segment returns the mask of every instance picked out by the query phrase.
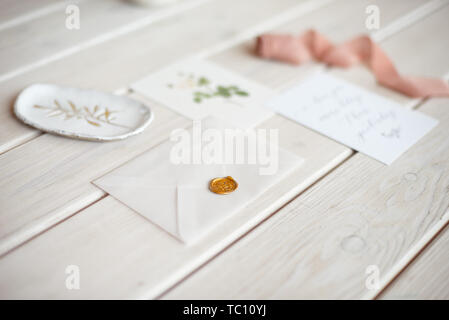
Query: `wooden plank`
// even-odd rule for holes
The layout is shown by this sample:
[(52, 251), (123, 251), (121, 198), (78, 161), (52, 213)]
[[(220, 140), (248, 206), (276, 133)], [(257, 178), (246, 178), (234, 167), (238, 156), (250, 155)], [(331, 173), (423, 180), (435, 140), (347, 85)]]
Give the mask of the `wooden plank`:
[(385, 166), (361, 154), (356, 154), (330, 174), (259, 227), (167, 294), (164, 298), (183, 298), (294, 299), (304, 298), (351, 299), (376, 296), (378, 290), (368, 290), (365, 285), (367, 267), (373, 265), (379, 268), (380, 289), (392, 279), (391, 271), (411, 249), (416, 250), (415, 244), (428, 233), (439, 229), (449, 221), (447, 210), (449, 203), (447, 188), (449, 184), (449, 141), (443, 138), (449, 134), (449, 112), (447, 100), (433, 100), (420, 110), (439, 119), (441, 124), (391, 166)]
[(449, 226), (446, 226), (428, 246), (416, 258), (381, 294), (378, 298), (383, 300), (390, 299), (442, 299), (446, 300), (449, 299), (449, 266), (447, 262), (449, 261), (449, 252), (447, 249), (449, 246)]
[(25, 145), (0, 156), (0, 163), (2, 179), (0, 186), (2, 192), (0, 196), (0, 255), (19, 244), (86, 206), (104, 195), (102, 191), (90, 184), (89, 182), (164, 140), (174, 128), (183, 127), (189, 124), (187, 120), (166, 109), (152, 105), (152, 109), (157, 115), (149, 128), (141, 134), (123, 141), (103, 143), (73, 140), (46, 134)]
[[(36, 191), (36, 186), (28, 184), (27, 181), (14, 177), (13, 181), (4, 179), (9, 182), (5, 187), (4, 197), (9, 200), (2, 203), (3, 215), (3, 220), (8, 226), (3, 228), (0, 232), (1, 239), (0, 244), (0, 253), (3, 253), (27, 238), (50, 226), (55, 220), (50, 217), (56, 216), (60, 219), (67, 216), (69, 211), (73, 213), (73, 208), (80, 209), (87, 205), (93, 199), (97, 199), (101, 194), (96, 191), (96, 197), (86, 196), (92, 194), (87, 190), (83, 190), (83, 195), (86, 191), (85, 196), (78, 197), (72, 195), (70, 199), (75, 199), (65, 206), (63, 204), (66, 198), (62, 197), (50, 202), (46, 202), (48, 206), (37, 206), (38, 201), (46, 201), (43, 199), (53, 199), (51, 188), (41, 188)], [(57, 176), (47, 176), (48, 181), (42, 178), (39, 172), (46, 171), (59, 166), (59, 160), (64, 157), (56, 155), (60, 153), (66, 154), (72, 152), (77, 155), (80, 151), (76, 149), (78, 145), (76, 141), (65, 142), (65, 138), (61, 142), (61, 149), (52, 148), (53, 161), (41, 160), (47, 168), (45, 170), (39, 167), (34, 171), (35, 163), (28, 163), (35, 160), (34, 154), (35, 150), (41, 150), (40, 144), (46, 145), (48, 140), (56, 139), (57, 142), (60, 138), (44, 136), (34, 141), (32, 146), (25, 146), (6, 155), (0, 159), (0, 164), (7, 163), (17, 168), (23, 167), (23, 171), (31, 174), (23, 176), (30, 181), (37, 179), (42, 183), (50, 184), (59, 181), (61, 185), (69, 181), (60, 180)], [(119, 163), (121, 156), (115, 156), (111, 164), (105, 165), (106, 168), (110, 168)], [(92, 180), (92, 171), (85, 178), (77, 174), (76, 179), (84, 179), (81, 184)], [(329, 12), (333, 12), (335, 4), (326, 10), (326, 18), (331, 17)], [(64, 187), (77, 189), (78, 184), (70, 180), (71, 186)], [(278, 64), (264, 62), (267, 66), (277, 69)], [(123, 155), (122, 161), (130, 160), (129, 155)], [(285, 77), (281, 73), (285, 66), (279, 68), (279, 77)], [(74, 170), (81, 163), (74, 163), (72, 169)], [(8, 172), (12, 169), (2, 171), (10, 177)], [(28, 218), (32, 223), (29, 225), (24, 217)], [(23, 159), (20, 161), (12, 161), (18, 157)], [(351, 15), (353, 11), (347, 10), (346, 14)], [(72, 146), (76, 147), (74, 151), (69, 151)], [(27, 213), (33, 207), (33, 214)], [(357, 22), (356, 26), (365, 27)], [(16, 193), (19, 187), (22, 193)], [(42, 216), (43, 221), (37, 219)], [(9, 219), (16, 220), (17, 222), (10, 221)], [(363, 9), (362, 3), (359, 9)], [(313, 15), (311, 19), (317, 19)], [(64, 207), (70, 207), (68, 211)], [(22, 195), (26, 200), (21, 199)], [(22, 188), (22, 184), (27, 185)]]
[[(39, 132), (22, 124), (13, 116), (12, 107), (15, 97), (25, 86), (38, 82), (46, 82), (79, 87), (92, 87), (100, 90), (113, 91), (122, 88), (162, 66), (184, 57), (224, 42), (229, 44), (232, 39), (239, 38), (241, 31), (259, 25), (261, 30), (274, 19), (296, 17), (316, 8), (329, 0), (312, 1), (282, 0), (277, 1), (259, 0), (230, 0), (226, 2), (213, 1), (191, 10), (188, 14), (165, 19), (150, 26), (109, 41), (39, 68), (0, 84), (0, 150), (0, 154), (37, 136)], [(261, 9), (248, 15), (255, 6)], [(244, 34), (251, 37), (255, 34)], [(176, 38), (176, 45), (172, 40)]]
[[(378, 31), (374, 36), (379, 42), (384, 36), (388, 37), (382, 42), (382, 48), (392, 59), (401, 74), (412, 75), (443, 77), (449, 68), (445, 60), (444, 52), (449, 50), (449, 42), (443, 37), (437, 37), (438, 41), (428, 35), (435, 31), (437, 35), (439, 30), (449, 26), (449, 20), (442, 18), (449, 13), (448, 5), (449, 1), (438, 1), (435, 6), (438, 10), (432, 10), (431, 15), (423, 20), (416, 20), (414, 25), (411, 20), (415, 19), (416, 15), (411, 17), (405, 16), (407, 28), (392, 36), (390, 33), (390, 28)], [(332, 74), (350, 81), (369, 90), (376, 87), (376, 91), (386, 97), (394, 100), (408, 107), (412, 107), (418, 103), (419, 99), (412, 99), (394, 91), (377, 86), (374, 78), (369, 70), (363, 67), (352, 68), (350, 71), (343, 69), (334, 69)], [(409, 54), (415, 49), (416, 43), (420, 44), (419, 54)], [(402, 23), (393, 23), (392, 26), (393, 31), (397, 31), (397, 25)], [(423, 10), (427, 11), (427, 6), (423, 6)]]
[[(369, 290), (365, 286), (367, 266), (374, 265), (380, 269), (380, 289), (386, 285), (408, 262), (410, 257), (426, 244), (427, 240), (448, 221), (449, 195), (446, 190), (449, 183), (449, 140), (445, 139), (449, 133), (449, 116), (448, 101), (444, 99), (433, 99), (423, 106), (420, 110), (440, 120), (440, 125), (420, 141), (391, 166), (386, 166), (361, 154), (355, 155), (244, 238), (172, 290), (163, 298), (249, 298), (253, 299), (280, 298), (373, 298), (380, 290)], [(427, 18), (390, 38), (382, 45), (393, 58), (405, 56), (419, 43), (448, 25), (447, 17), (449, 8), (445, 7)], [(419, 54), (421, 61), (425, 61), (431, 75), (443, 75), (447, 70), (445, 59), (438, 54), (434, 57), (436, 50), (448, 50), (449, 40), (440, 36), (432, 45), (438, 48), (422, 46)], [(414, 59), (404, 58), (401, 62), (401, 69), (408, 72), (419, 70), (421, 66), (403, 63)], [(360, 79), (361, 71), (357, 69), (346, 71), (346, 77)], [(383, 89), (372, 86), (373, 91), (382, 93)], [(414, 40), (410, 41), (411, 33)]]
[[(289, 194), (289, 197), (301, 191), (328, 172), (350, 154), (349, 149), (281, 117), (275, 117), (266, 124), (281, 129), (281, 144), (288, 149), (306, 158), (305, 164), (286, 182), (280, 185), (252, 207), (240, 213), (225, 223), (222, 227), (195, 246), (185, 246), (175, 241), (160, 230), (147, 223), (143, 226), (139, 217), (109, 197), (103, 199), (79, 214), (13, 251), (0, 260), (0, 274), (2, 286), (7, 288), (5, 296), (18, 297), (32, 296), (61, 297), (155, 297), (188, 274), (194, 269), (209, 259), (256, 224), (265, 216), (273, 211), (267, 212), (263, 210), (282, 195)], [(244, 54), (235, 54), (235, 49), (230, 49), (229, 53), (232, 59), (225, 59), (226, 53), (217, 56), (217, 60), (226, 67), (233, 64), (242, 74), (276, 88), (286, 81), (290, 81), (295, 77), (281, 64), (262, 61), (264, 73), (270, 74), (269, 80), (252, 68), (239, 68), (248, 57)], [(82, 292), (67, 292), (60, 277), (54, 282), (47, 281), (49, 277), (53, 278), (60, 268), (65, 268), (69, 260), (89, 266), (86, 270), (89, 279), (99, 278), (99, 282), (89, 280)], [(321, 21), (332, 30), (333, 26), (340, 21), (348, 21), (347, 16), (338, 16), (329, 13), (335, 12), (335, 7), (331, 5), (321, 10), (323, 16), (335, 19), (331, 23), (314, 15), (315, 21)], [(113, 234), (123, 234), (123, 226), (129, 224), (131, 231), (126, 233), (130, 235), (129, 241), (121, 236), (119, 246), (107, 243)], [(23, 261), (38, 261), (37, 256), (49, 256), (54, 257), (51, 264), (41, 261), (35, 271), (29, 269)], [(300, 78), (311, 69), (307, 68), (295, 68), (296, 77)], [(109, 219), (111, 229), (104, 232), (102, 219)], [(99, 253), (106, 254), (92, 263), (88, 261)], [(102, 238), (94, 242), (85, 238), (94, 235)], [(126, 268), (131, 268), (124, 274), (123, 256), (126, 256)], [(107, 263), (107, 275), (103, 278), (99, 273), (105, 270), (105, 263)], [(73, 259), (62, 253), (60, 244), (68, 255), (73, 255)], [(294, 24), (292, 31), (305, 26)], [(109, 280), (115, 278), (113, 290), (107, 290), (113, 285)], [(110, 211), (117, 212), (117, 217), (111, 217)], [(73, 237), (60, 237), (72, 233)], [(348, 9), (347, 13), (350, 17), (353, 13)], [(246, 53), (247, 44), (241, 50)], [(56, 245), (48, 246), (48, 242)], [(129, 256), (130, 251), (136, 253)], [(21, 266), (20, 270), (13, 266)], [(108, 246), (114, 247), (113, 252)]]
[[(271, 21), (275, 21), (274, 26), (284, 19), (303, 15), (326, 1), (300, 2), (289, 0), (281, 0), (264, 5), (265, 10), (259, 10), (248, 17), (247, 13), (254, 5), (251, 1), (232, 3), (223, 7), (212, 3), (191, 11), (191, 16), (169, 19), (163, 23), (156, 23), (150, 27), (131, 34), (125, 39), (121, 38), (84, 51), (73, 56), (20, 76), (0, 85), (0, 106), (0, 121), (2, 125), (0, 132), (0, 154), (37, 136), (39, 132), (23, 125), (15, 119), (11, 111), (13, 101), (20, 90), (34, 82), (53, 82), (83, 87), (93, 87), (104, 90), (116, 90), (169, 62), (207, 47), (219, 49), (224, 45), (231, 45), (236, 41), (251, 37), (273, 26)], [(404, 13), (405, 8), (411, 10), (422, 5), (423, 0), (414, 0), (406, 4), (390, 6), (386, 0), (376, 2), (383, 11), (382, 25), (386, 26)], [(354, 29), (335, 28), (336, 17), (330, 13), (320, 23), (330, 30), (335, 30), (334, 37), (338, 39), (338, 34), (350, 36), (365, 29), (364, 20), (365, 16), (361, 13), (357, 19), (353, 19)], [(304, 29), (314, 25), (316, 14), (306, 16), (305, 24), (292, 25), (291, 31)], [(351, 5), (343, 7), (346, 15), (351, 6), (362, 13), (370, 1), (358, 2), (354, 1)], [(178, 39), (182, 52), (168, 40), (173, 38)], [(178, 23), (189, 25), (181, 30), (185, 35), (179, 34), (179, 29), (174, 27)], [(269, 19), (265, 16), (270, 11), (271, 15), (279, 13), (278, 17)], [(246, 54), (246, 50), (242, 52), (249, 57), (248, 61), (259, 61)], [(201, 32), (207, 24), (208, 34)], [(123, 50), (123, 47), (131, 47), (135, 50)], [(284, 66), (285, 71), (294, 69)], [(334, 5), (335, 10), (342, 7)], [(211, 53), (210, 49), (202, 52)], [(194, 21), (205, 21), (200, 24)], [(232, 24), (228, 23), (232, 16)], [(289, 71), (293, 75), (297, 71)], [(297, 6), (292, 8), (292, 2)], [(223, 17), (218, 20), (213, 17)], [(258, 26), (250, 28), (251, 24)], [(190, 41), (193, 37), (197, 41)]]
[[(338, 2), (329, 4), (326, 8), (312, 12), (302, 17), (274, 28), (271, 32), (288, 33), (294, 33), (299, 34), (311, 28), (315, 28), (335, 43), (343, 42), (362, 33), (367, 33), (365, 22), (366, 17), (364, 13), (367, 5), (374, 4), (378, 6), (382, 16), (381, 28), (372, 32), (373, 36), (380, 42), (384, 36), (391, 36), (393, 31), (398, 32), (402, 30), (397, 26), (405, 25), (399, 21), (405, 20), (409, 24), (416, 23), (429, 14), (440, 8), (449, 5), (449, 0), (428, 2), (418, 1), (406, 3), (402, 2), (380, 1), (359, 1), (347, 2), (345, 6)], [(279, 64), (277, 69), (272, 69), (275, 73), (282, 72), (284, 76), (280, 78), (271, 74), (267, 67), (277, 62), (269, 62), (259, 59), (254, 59), (252, 52), (254, 45), (253, 41), (248, 41), (217, 54), (212, 59), (218, 63), (225, 63), (227, 67), (237, 72), (244, 70), (246, 74), (254, 76), (258, 81), (281, 90), (287, 88), (313, 73), (323, 69), (324, 65), (311, 62), (300, 66), (293, 66), (286, 64)], [(357, 67), (350, 70), (334, 70), (335, 74), (370, 90), (374, 89), (381, 94), (402, 104), (416, 104), (417, 100), (411, 99), (388, 89), (379, 88), (376, 83), (371, 73), (362, 67)], [(388, 52), (393, 54), (401, 49), (396, 47), (389, 49), (390, 42), (382, 43), (382, 47), (386, 46)], [(351, 21), (341, 21), (343, 19), (351, 17)], [(437, 64), (433, 64), (434, 69), (438, 68)], [(423, 39), (426, 35), (420, 34)], [(439, 71), (433, 74), (440, 75)], [(437, 61), (444, 61), (442, 58)]]
[[(215, 230), (195, 244), (186, 246), (111, 197), (101, 200), (67, 220), (4, 256), (0, 261), (0, 298), (20, 298), (33, 297), (52, 298), (153, 298), (174, 284), (243, 234), (326, 173), (352, 153), (348, 149), (277, 115), (262, 125), (263, 128), (280, 128), (281, 146), (288, 149), (305, 158), (305, 163), (281, 183), (271, 188), (246, 208), (226, 221)], [(71, 264), (79, 265), (82, 275), (82, 290), (74, 290), (70, 291), (65, 288), (65, 267)], [(31, 261), (39, 266), (32, 268), (24, 261)], [(50, 257), (51, 262), (41, 257)]]
[[(141, 135), (121, 142), (105, 143), (92, 143), (79, 141), (48, 135), (43, 135), (24, 145), (0, 156), (0, 175), (3, 179), (0, 183), (2, 190), (0, 205), (0, 254), (3, 254), (30, 237), (37, 234), (64, 218), (76, 212), (103, 195), (98, 189), (90, 185), (90, 181), (128, 160), (166, 138), (173, 127), (185, 124), (185, 119), (169, 111), (155, 106), (156, 114), (156, 122)], [(216, 35), (221, 30), (233, 30), (238, 27), (265, 20), (272, 14), (274, 9), (284, 11), (286, 6), (297, 2), (290, 0), (280, 1), (275, 4), (268, 0), (265, 8), (252, 16), (255, 20), (249, 20), (243, 9), (248, 7), (250, 1), (244, 2), (241, 17), (233, 12), (240, 2), (235, 0), (233, 10), (226, 9), (229, 4), (218, 2), (213, 6), (200, 6), (193, 16), (188, 16), (188, 21), (205, 20), (206, 24), (209, 19), (198, 19), (204, 16), (224, 14), (228, 22), (217, 23)], [(157, 62), (166, 61), (169, 52), (174, 57), (183, 57), (185, 52), (173, 47), (172, 41), (163, 39), (164, 45), (160, 47), (159, 55), (154, 54), (150, 64), (132, 65), (135, 70), (160, 67)], [(199, 26), (195, 23), (183, 28), (184, 36), (180, 35), (179, 27), (168, 26), (172, 33), (167, 32), (166, 36), (172, 39), (181, 37), (191, 43), (189, 35), (200, 31), (204, 25)], [(57, 66), (46, 69), (49, 75), (61, 71), (59, 77), (66, 78), (79, 67), (86, 61), (77, 56), (76, 63), (72, 65), (70, 59), (64, 62), (64, 66), (70, 66), (70, 70), (63, 70)], [(93, 79), (86, 77), (85, 73), (79, 72), (77, 80), (85, 84)], [(126, 73), (115, 70), (113, 79), (126, 78)], [(205, 43), (217, 42), (217, 37), (211, 36), (205, 39)], [(102, 85), (107, 86), (108, 74), (101, 75)], [(140, 37), (131, 40), (122, 39), (121, 45), (125, 41), (139, 43)], [(152, 49), (159, 44), (156, 40), (152, 42)], [(260, 0), (251, 0), (253, 4), (260, 4)], [(191, 50), (203, 42), (199, 41), (195, 43)], [(148, 37), (148, 34), (139, 33), (135, 35)], [(233, 17), (232, 26), (229, 25), (229, 17)], [(103, 63), (101, 67), (106, 67), (107, 63)], [(170, 49), (167, 53), (164, 49)], [(2, 135), (6, 132), (1, 130)]]
[(80, 16), (79, 29), (69, 29), (66, 25), (66, 8), (68, 3), (58, 5), (55, 9), (40, 17), (0, 31), (0, 74), (0, 82), (3, 82), (41, 66), (60, 59), (85, 49), (145, 27), (156, 21), (181, 13), (187, 14), (189, 9), (204, 3), (210, 0), (185, 0), (169, 6), (156, 6), (150, 7), (138, 6), (127, 1), (96, 0), (94, 1), (82, 1), (74, 3), (79, 9)]
[(79, 1), (42, 0), (38, 1), (32, 0), (24, 0), (20, 1), (14, 0), (2, 0), (0, 4), (0, 30), (8, 29), (40, 17), (64, 7), (71, 3), (76, 3)]
[[(394, 34), (412, 25), (426, 16), (440, 9), (448, 4), (448, 0), (432, 0), (434, 1), (429, 1), (423, 5), (409, 12), (405, 15), (389, 24), (388, 27), (375, 31), (371, 35), (376, 42), (380, 39), (385, 39)], [(385, 12), (383, 10), (382, 16)]]

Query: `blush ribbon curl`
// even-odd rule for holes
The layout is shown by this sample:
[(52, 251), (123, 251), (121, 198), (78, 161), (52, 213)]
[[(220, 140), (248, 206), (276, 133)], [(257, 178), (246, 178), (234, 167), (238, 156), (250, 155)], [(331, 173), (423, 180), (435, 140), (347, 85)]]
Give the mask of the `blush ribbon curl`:
[(449, 84), (442, 79), (435, 78), (415, 77), (400, 75), (392, 62), (382, 49), (368, 35), (362, 35), (340, 45), (334, 45), (325, 37), (314, 30), (309, 30), (299, 36), (279, 34), (265, 34), (258, 37), (256, 45), (256, 54), (262, 58), (271, 59), (298, 65), (304, 63), (313, 59), (324, 63), (330, 66), (348, 68), (357, 64), (364, 63), (373, 73), (376, 79), (379, 84), (413, 98), (436, 97), (449, 97)]

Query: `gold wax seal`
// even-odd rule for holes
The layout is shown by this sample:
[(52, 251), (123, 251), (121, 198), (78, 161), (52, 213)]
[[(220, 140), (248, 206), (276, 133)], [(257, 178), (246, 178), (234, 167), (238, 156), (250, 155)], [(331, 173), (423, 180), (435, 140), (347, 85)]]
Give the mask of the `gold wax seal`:
[(227, 194), (231, 193), (237, 189), (238, 185), (238, 184), (232, 177), (228, 176), (226, 177), (222, 177), (216, 178), (211, 180), (209, 184), (209, 189), (213, 192), (219, 194)]

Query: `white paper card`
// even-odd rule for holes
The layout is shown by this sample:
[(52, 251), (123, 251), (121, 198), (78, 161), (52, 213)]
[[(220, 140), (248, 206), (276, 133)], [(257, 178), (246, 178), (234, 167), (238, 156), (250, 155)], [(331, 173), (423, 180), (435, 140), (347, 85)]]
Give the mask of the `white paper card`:
[[(271, 187), (279, 182), (302, 164), (304, 160), (300, 157), (280, 148), (277, 155), (277, 168), (269, 175), (261, 175), (260, 167), (267, 167), (259, 162), (255, 164), (175, 164), (170, 159), (170, 155), (176, 142), (168, 140), (92, 182), (97, 186), (183, 242), (190, 243), (199, 239), (223, 221), (233, 215), (259, 197)], [(209, 190), (209, 183), (212, 178), (230, 176), (237, 181), (238, 187), (235, 192), (225, 195), (215, 194)], [(215, 124), (216, 120), (208, 118), (202, 122), (204, 128), (224, 128)]]
[(319, 74), (286, 91), (268, 102), (266, 106), (282, 115), (380, 161), (389, 165), (410, 147), (437, 125), (438, 121), (424, 114), (407, 109), (392, 101), (340, 79), (324, 74)]
[(263, 107), (264, 101), (273, 96), (273, 92), (268, 88), (227, 70), (213, 63), (199, 59), (189, 59), (154, 73), (131, 85), (133, 90), (168, 107), (190, 119), (197, 120), (210, 116), (229, 122), (241, 128), (250, 128), (269, 118), (273, 113)]

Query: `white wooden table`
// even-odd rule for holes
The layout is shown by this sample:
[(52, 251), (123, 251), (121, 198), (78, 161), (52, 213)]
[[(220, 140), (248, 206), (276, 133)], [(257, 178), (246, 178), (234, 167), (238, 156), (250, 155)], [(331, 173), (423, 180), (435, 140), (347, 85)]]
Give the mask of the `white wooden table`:
[[(449, 99), (411, 99), (378, 86), (369, 72), (362, 67), (345, 70), (330, 69), (314, 63), (296, 67), (257, 59), (251, 52), (255, 36), (266, 31), (298, 33), (314, 27), (336, 42), (370, 31), (403, 73), (447, 78), (449, 74), (449, 1), (327, 0), (182, 0), (176, 5), (157, 8), (143, 8), (118, 0), (1, 0), (0, 8), (0, 298), (163, 298), (288, 299), (309, 298), (340, 299), (449, 298), (449, 211)], [(275, 116), (260, 126), (280, 128), (281, 145), (306, 159), (305, 164), (265, 196), (235, 215), (197, 244), (190, 246), (184, 245), (93, 185), (91, 181), (165, 140), (172, 129), (189, 125), (188, 120), (164, 107), (147, 100), (158, 117), (143, 134), (119, 142), (99, 143), (73, 140), (42, 133), (20, 123), (12, 114), (12, 104), (18, 92), (31, 83), (46, 82), (109, 91), (145, 100), (128, 89), (129, 84), (161, 67), (191, 55), (199, 55), (276, 90), (285, 88), (315, 72), (327, 72), (346, 79), (398, 102), (406, 108), (415, 108), (440, 120), (439, 126), (421, 140), (391, 166), (386, 166), (280, 116)], [(80, 8), (80, 30), (70, 30), (65, 27), (66, 8), (71, 3)], [(373, 4), (380, 8), (380, 30), (366, 30), (366, 7)], [(80, 271), (80, 290), (69, 290), (66, 286), (66, 267), (77, 265)], [(377, 286), (368, 285), (376, 274), (380, 278)]]

